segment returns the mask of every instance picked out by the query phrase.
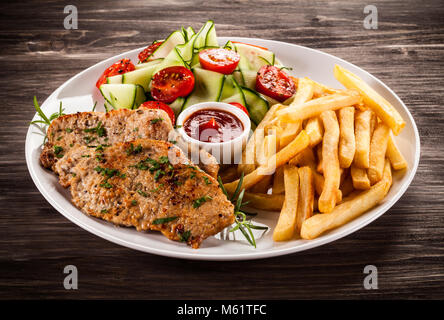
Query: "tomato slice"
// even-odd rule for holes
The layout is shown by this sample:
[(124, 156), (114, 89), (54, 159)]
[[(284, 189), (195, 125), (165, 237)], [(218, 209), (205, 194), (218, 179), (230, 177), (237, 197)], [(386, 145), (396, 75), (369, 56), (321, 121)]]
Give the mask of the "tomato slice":
[(159, 101), (146, 101), (139, 106), (141, 107), (145, 107), (151, 109), (158, 109), (163, 110), (167, 113), (170, 118), (173, 125), (175, 124), (175, 115), (171, 107), (164, 103)]
[(268, 50), (269, 49), (261, 46), (260, 46), (247, 43), (236, 41), (230, 41), (233, 43), (237, 43), (251, 46), (259, 48), (264, 50)]
[(149, 58), (154, 52), (163, 42), (164, 41), (159, 41), (150, 45), (142, 51), (139, 53), (138, 57), (140, 62), (142, 63), (150, 60), (149, 59)]
[(242, 110), (243, 111), (249, 116), (248, 109), (247, 111), (246, 107), (239, 103), (235, 102), (230, 102), (232, 103), (228, 103)]
[(123, 74), (127, 72), (135, 70), (135, 66), (134, 65), (130, 60), (130, 59), (125, 58), (125, 59), (120, 60), (112, 65), (106, 69), (96, 83), (96, 87), (99, 88), (102, 84), (106, 83), (108, 77), (115, 76), (113, 75)]
[(182, 66), (173, 66), (161, 70), (153, 76), (151, 84), (151, 94), (154, 99), (166, 103), (172, 103), (176, 98), (187, 96), (193, 90), (195, 81), (193, 73), (188, 69)]
[(225, 74), (231, 74), (236, 68), (238, 64), (240, 59), (240, 55), (236, 52), (232, 50), (221, 48), (215, 48), (203, 50), (199, 52), (199, 60), (201, 65), (204, 69)]
[(282, 102), (294, 95), (296, 90), (294, 82), (289, 78), (289, 76), (280, 69), (274, 66), (264, 66), (259, 69), (256, 80), (256, 90), (261, 93)]

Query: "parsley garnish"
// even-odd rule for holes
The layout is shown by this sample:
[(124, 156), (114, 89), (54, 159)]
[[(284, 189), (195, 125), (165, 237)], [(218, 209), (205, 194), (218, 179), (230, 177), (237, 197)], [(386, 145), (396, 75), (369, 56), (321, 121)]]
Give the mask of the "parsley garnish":
[(55, 154), (57, 158), (61, 158), (65, 155), (61, 152), (63, 152), (63, 148), (59, 146), (55, 145), (54, 148), (54, 154)]
[(204, 180), (206, 185), (213, 184), (211, 183), (213, 182), (209, 181), (209, 178), (205, 176), (203, 176), (203, 180)]
[(167, 223), (175, 220), (179, 217), (176, 216), (172, 216), (172, 217), (159, 218), (154, 220), (152, 224), (156, 225), (161, 224)]
[(137, 190), (137, 193), (144, 197), (148, 197), (148, 194), (141, 190)]
[(99, 121), (97, 126), (93, 128), (90, 128), (84, 129), (85, 134), (86, 133), (95, 133), (100, 137), (102, 137), (106, 135), (106, 131), (104, 127), (103, 126), (101, 121)]
[(188, 231), (186, 231), (181, 234), (179, 234), (180, 240), (182, 242), (187, 242), (191, 235), (191, 233), (188, 229)]
[(163, 121), (163, 118), (154, 118), (156, 119), (152, 119), (151, 122), (153, 124), (155, 124), (161, 121)]
[(210, 200), (214, 199), (210, 196), (206, 195), (202, 197), (193, 201), (193, 208), (199, 208), (201, 205), (209, 200)]

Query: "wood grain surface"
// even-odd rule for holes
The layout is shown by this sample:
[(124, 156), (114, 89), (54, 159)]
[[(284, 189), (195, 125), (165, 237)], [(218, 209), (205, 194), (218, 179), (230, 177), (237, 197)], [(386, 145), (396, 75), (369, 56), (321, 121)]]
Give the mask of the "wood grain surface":
[[(444, 1), (295, 1), (291, 0), (265, 1), (222, 0), (216, 1), (167, 0), (143, 1), (2, 1), (0, 9), (0, 97), (2, 112), (0, 126), (0, 299), (34, 298), (195, 299), (245, 299), (350, 298), (354, 299), (383, 298), (444, 298), (444, 109), (442, 105), (444, 82)], [(197, 28), (208, 19), (215, 19), (218, 35), (252, 37), (278, 40), (319, 49), (354, 63), (375, 75), (392, 88), (408, 106), (418, 126), (421, 138), (421, 160), (414, 182), (397, 204), (379, 219), (360, 231), (333, 243), (304, 252), (265, 260), (238, 262), (208, 262), (180, 260), (141, 253), (113, 244), (81, 229), (54, 210), (38, 191), (30, 178), (24, 158), (25, 135), (34, 112), (31, 99), (35, 94), (41, 102), (54, 90), (75, 74), (104, 59), (164, 37), (172, 30), (183, 25)], [(363, 286), (363, 267), (369, 264), (377, 265), (379, 273), (379, 290), (365, 290)], [(79, 290), (65, 290), (63, 286), (63, 267), (70, 264), (76, 265), (79, 271)], [(78, 30), (64, 30), (63, 25), (63, 7), (69, 3), (77, 6), (79, 13)], [(371, 3), (378, 7), (379, 27), (376, 31), (363, 28), (364, 6)]]

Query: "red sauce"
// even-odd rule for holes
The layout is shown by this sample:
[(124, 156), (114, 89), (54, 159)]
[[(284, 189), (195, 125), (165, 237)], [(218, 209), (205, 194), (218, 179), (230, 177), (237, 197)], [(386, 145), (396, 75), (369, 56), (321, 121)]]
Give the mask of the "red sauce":
[(240, 136), (244, 129), (242, 122), (233, 114), (226, 111), (214, 109), (202, 109), (191, 114), (184, 122), (183, 127), (188, 136), (200, 141), (214, 143), (230, 141)]

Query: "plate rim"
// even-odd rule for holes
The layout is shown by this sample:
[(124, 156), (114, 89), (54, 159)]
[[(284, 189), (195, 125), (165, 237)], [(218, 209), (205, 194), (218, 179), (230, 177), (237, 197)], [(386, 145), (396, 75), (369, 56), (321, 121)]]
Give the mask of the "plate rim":
[[(229, 254), (203, 254), (193, 249), (188, 252), (174, 251), (152, 247), (143, 246), (139, 244), (131, 242), (100, 230), (89, 224), (78, 220), (73, 216), (66, 212), (51, 196), (43, 186), (31, 164), (32, 158), (30, 144), (30, 137), (34, 128), (30, 125), (27, 132), (25, 146), (25, 155), (27, 167), (33, 181), (39, 191), (46, 200), (61, 214), (70, 221), (85, 230), (108, 241), (139, 251), (174, 258), (195, 260), (218, 261), (232, 261), (262, 259), (280, 256), (299, 252), (318, 247), (348, 236), (373, 222), (387, 212), (404, 194), (410, 185), (416, 174), (420, 159), (420, 138), (416, 123), (408, 108), (395, 92), (377, 77), (371, 74), (364, 69), (343, 59), (320, 50), (286, 42), (280, 41), (257, 38), (239, 37), (217, 37), (221, 41), (226, 41), (230, 40), (241, 41), (262, 41), (271, 42), (277, 45), (287, 45), (314, 52), (337, 60), (344, 64), (358, 69), (374, 80), (394, 97), (395, 97), (404, 109), (412, 125), (416, 144), (416, 149), (414, 155), (414, 163), (405, 182), (391, 200), (380, 205), (378, 212), (364, 220), (362, 222), (339, 233), (327, 235), (322, 238), (315, 240), (310, 240), (296, 247), (267, 249), (264, 251), (258, 251)], [(41, 105), (44, 105), (51, 100), (70, 83), (98, 65), (106, 62), (115, 60), (118, 56), (130, 54), (145, 47), (141, 47), (121, 53), (100, 61), (95, 64), (76, 74), (66, 81), (49, 95)], [(33, 118), (37, 117), (37, 112)]]

